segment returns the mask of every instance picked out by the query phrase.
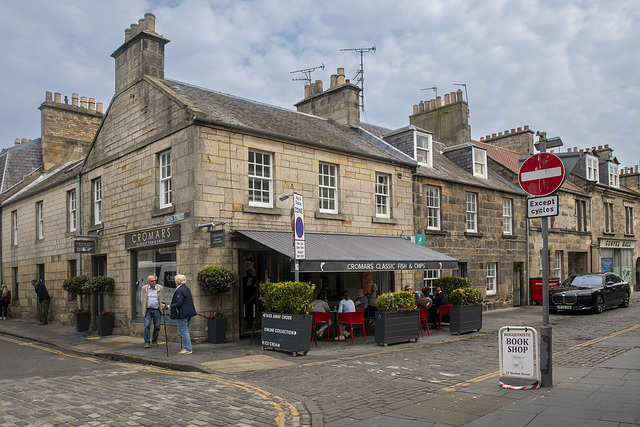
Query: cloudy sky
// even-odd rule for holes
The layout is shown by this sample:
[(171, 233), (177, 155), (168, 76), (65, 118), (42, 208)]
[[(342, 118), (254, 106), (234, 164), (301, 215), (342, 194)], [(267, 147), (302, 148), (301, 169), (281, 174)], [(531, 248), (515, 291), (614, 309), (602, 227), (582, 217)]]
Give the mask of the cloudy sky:
[(325, 88), (338, 67), (344, 67), (348, 78), (354, 78), (361, 62), (359, 54), (341, 49), (377, 47), (375, 52), (364, 53), (365, 110), (362, 121), (393, 128), (406, 126), (414, 104), (434, 97), (434, 90), (420, 90), (436, 86), (439, 96), (456, 90), (466, 83), (473, 139), (525, 125), (563, 139), (564, 150), (610, 144), (622, 166), (639, 165), (637, 126), (640, 122), (640, 2), (636, 0), (405, 0), (388, 1), (378, 0), (262, 0), (97, 0), (0, 0), (0, 68), (3, 100), (0, 105), (0, 148), (11, 146), (15, 138), (37, 138), (40, 134), (40, 105), (48, 91), (92, 97), (107, 107), (114, 93), (114, 60), (109, 55), (123, 43), (125, 29), (149, 12), (156, 14), (156, 31), (170, 40), (165, 52), (165, 77), (291, 109), (304, 96), (304, 82), (291, 79), (304, 77), (291, 71), (325, 65), (310, 77), (323, 80)]

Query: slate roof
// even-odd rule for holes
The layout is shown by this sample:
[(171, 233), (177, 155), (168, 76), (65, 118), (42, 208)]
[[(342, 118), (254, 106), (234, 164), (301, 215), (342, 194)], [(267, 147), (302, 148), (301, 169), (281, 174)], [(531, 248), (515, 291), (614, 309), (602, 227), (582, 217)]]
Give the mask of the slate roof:
[(37, 138), (2, 150), (0, 153), (0, 193), (3, 193), (22, 181), (26, 177), (43, 166), (41, 138)]
[(267, 133), (330, 149), (412, 166), (414, 162), (407, 162), (406, 158), (394, 154), (390, 151), (372, 144), (357, 134), (346, 129), (327, 119), (215, 91), (198, 87), (185, 83), (169, 79), (153, 81), (162, 84), (177, 96), (205, 114), (206, 119)]
[(76, 178), (84, 158), (75, 161), (69, 162), (50, 172), (42, 175), (32, 182), (21, 189), (2, 203), (2, 206), (15, 202), (33, 195), (48, 189), (62, 183)]

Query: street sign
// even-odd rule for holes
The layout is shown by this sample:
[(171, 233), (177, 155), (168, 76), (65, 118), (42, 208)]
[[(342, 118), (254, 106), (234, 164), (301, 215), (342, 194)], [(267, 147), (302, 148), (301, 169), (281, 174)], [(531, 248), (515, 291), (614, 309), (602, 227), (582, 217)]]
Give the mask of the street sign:
[(225, 234), (225, 230), (223, 229), (219, 229), (221, 230), (212, 230), (210, 233), (210, 247), (212, 248), (221, 247), (225, 247), (226, 241)]
[(74, 253), (94, 253), (95, 251), (95, 241), (91, 240), (74, 240)]
[(294, 215), (293, 219), (295, 240), (304, 240), (304, 220), (303, 199), (302, 195), (295, 193), (293, 195), (293, 203)]
[(540, 364), (536, 356), (540, 344), (537, 332), (534, 328), (518, 326), (504, 326), (499, 331), (499, 348), (500, 376), (499, 383), (502, 388), (525, 390), (539, 388), (541, 384)]
[(519, 181), (520, 185), (524, 191), (533, 196), (545, 196), (550, 194), (557, 190), (561, 185), (564, 179), (564, 166), (560, 158), (550, 153), (539, 153), (528, 158), (522, 165), (519, 172)]
[(527, 218), (533, 218), (555, 216), (559, 215), (558, 208), (558, 195), (551, 195), (553, 196), (530, 198), (527, 201)]
[(305, 240), (296, 240), (294, 245), (295, 257), (296, 260), (304, 260), (306, 256), (305, 244)]

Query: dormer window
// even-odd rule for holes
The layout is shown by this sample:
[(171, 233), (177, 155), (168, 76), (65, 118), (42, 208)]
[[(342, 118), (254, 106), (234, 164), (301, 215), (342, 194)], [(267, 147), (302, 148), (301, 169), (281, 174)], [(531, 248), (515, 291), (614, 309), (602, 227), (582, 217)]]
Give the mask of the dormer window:
[(416, 160), (420, 163), (428, 166), (432, 166), (432, 135), (422, 134), (415, 132), (415, 156)]
[(486, 151), (481, 149), (477, 147), (473, 147), (473, 174), (478, 177), (487, 178), (487, 164)]
[(609, 186), (616, 187), (614, 188), (619, 188), (619, 168), (617, 164), (613, 163), (609, 163), (608, 166)]
[(592, 181), (598, 181), (599, 172), (598, 167), (598, 162), (597, 158), (593, 156), (587, 155), (586, 158), (586, 179)]

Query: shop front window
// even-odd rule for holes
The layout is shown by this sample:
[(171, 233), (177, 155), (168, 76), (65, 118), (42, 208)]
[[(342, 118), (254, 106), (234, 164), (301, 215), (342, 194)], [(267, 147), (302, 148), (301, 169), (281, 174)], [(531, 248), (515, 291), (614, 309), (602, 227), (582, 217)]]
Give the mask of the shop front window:
[(158, 277), (158, 284), (164, 287), (164, 302), (168, 304), (171, 300), (175, 291), (174, 277), (176, 273), (176, 246), (167, 247), (136, 251), (134, 253), (134, 260), (135, 290), (136, 318), (142, 318), (142, 310), (140, 298), (141, 289), (147, 282), (148, 275), (154, 275)]

